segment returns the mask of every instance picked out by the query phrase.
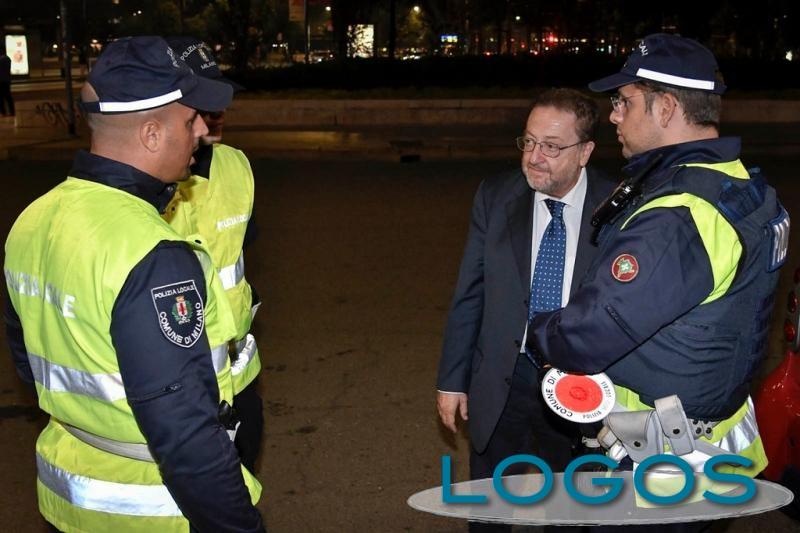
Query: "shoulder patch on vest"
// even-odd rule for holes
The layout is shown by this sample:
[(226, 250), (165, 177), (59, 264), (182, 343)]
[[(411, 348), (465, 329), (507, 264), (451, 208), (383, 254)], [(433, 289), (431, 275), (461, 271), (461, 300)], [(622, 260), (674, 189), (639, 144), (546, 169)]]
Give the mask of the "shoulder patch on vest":
[(613, 261), (611, 269), (612, 276), (618, 281), (623, 282), (630, 282), (638, 275), (639, 269), (638, 263), (635, 257), (629, 254), (621, 254)]
[(171, 342), (179, 346), (186, 348), (193, 346), (201, 336), (204, 328), (204, 305), (196, 286), (195, 281), (192, 279), (151, 289), (151, 295), (157, 315), (158, 324), (165, 337)]
[(772, 272), (777, 270), (785, 263), (788, 253), (789, 236), (790, 226), (790, 219), (787, 211), (781, 206), (779, 215), (773, 219), (768, 224), (768, 232), (771, 239), (771, 244), (767, 271)]

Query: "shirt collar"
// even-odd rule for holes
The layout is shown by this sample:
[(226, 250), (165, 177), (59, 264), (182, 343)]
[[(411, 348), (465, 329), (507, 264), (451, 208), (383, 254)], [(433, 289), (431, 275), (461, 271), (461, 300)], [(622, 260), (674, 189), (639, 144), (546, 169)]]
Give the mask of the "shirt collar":
[(656, 171), (681, 164), (701, 161), (708, 162), (722, 162), (733, 161), (739, 158), (741, 144), (740, 137), (722, 137), (721, 138), (702, 140), (670, 145), (658, 148), (632, 156), (627, 164), (623, 169), (623, 173), (627, 176), (634, 176), (644, 168), (658, 154), (662, 154), (662, 159), (649, 175)]
[(565, 206), (576, 207), (584, 196), (586, 190), (587, 184), (586, 170), (584, 166), (580, 172), (578, 180), (569, 192), (562, 197), (558, 198), (536, 191), (535, 190), (534, 200), (537, 204), (543, 202), (547, 199), (551, 199), (565, 204)]
[(210, 169), (213, 152), (213, 145), (207, 145), (201, 144), (198, 149), (194, 154), (196, 163), (190, 167), (192, 175), (200, 176), (210, 180)]
[(176, 190), (176, 184), (167, 184), (127, 164), (82, 150), (77, 153), (70, 171), (70, 176), (98, 183), (124, 191), (146, 201), (155, 207), (159, 213), (163, 213)]

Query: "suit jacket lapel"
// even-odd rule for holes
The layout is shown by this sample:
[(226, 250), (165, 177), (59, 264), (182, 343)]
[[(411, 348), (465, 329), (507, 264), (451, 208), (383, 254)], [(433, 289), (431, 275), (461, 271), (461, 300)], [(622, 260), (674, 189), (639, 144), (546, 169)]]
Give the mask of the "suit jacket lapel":
[(529, 187), (523, 175), (514, 190), (512, 199), (506, 203), (506, 212), (512, 248), (522, 287), (525, 294), (529, 291), (531, 266), (532, 215), (533, 201), (533, 192)]

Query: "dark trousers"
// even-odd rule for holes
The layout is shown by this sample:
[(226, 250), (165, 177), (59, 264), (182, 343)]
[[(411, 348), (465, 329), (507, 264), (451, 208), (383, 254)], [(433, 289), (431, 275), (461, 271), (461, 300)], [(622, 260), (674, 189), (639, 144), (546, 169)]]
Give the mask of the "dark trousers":
[(258, 377), (256, 378), (238, 394), (234, 396), (234, 407), (241, 423), (234, 442), (240, 457), (241, 462), (249, 471), (254, 472), (256, 463), (260, 452), (264, 426), (263, 411), (263, 402), (257, 390)]
[[(544, 460), (554, 472), (563, 472), (573, 457), (573, 450), (579, 448), (581, 436), (579, 426), (559, 417), (547, 407), (541, 394), (538, 371), (526, 356), (520, 354), (515, 367), (508, 399), (497, 425), (485, 451), (479, 454), (472, 447), (470, 455), (470, 479), (491, 478), (495, 468), (503, 459), (516, 454), (534, 454)], [(471, 522), (468, 530), (478, 532), (509, 532), (512, 526), (501, 524), (483, 524)], [(525, 473), (533, 468), (526, 464), (514, 464), (504, 471), (504, 475), (513, 475)], [(561, 526), (558, 531), (564, 533), (578, 529)]]
[[(523, 355), (518, 357), (507, 402), (485, 451), (479, 454), (472, 447), (470, 458), (470, 475), (472, 479), (491, 478), (495, 468), (503, 459), (516, 454), (533, 454), (543, 459), (554, 472), (562, 472), (573, 458), (573, 449), (580, 444), (580, 433), (579, 426), (559, 417), (547, 407), (541, 394), (538, 372), (528, 358)], [(530, 468), (525, 464), (515, 464), (506, 469), (503, 475), (512, 475), (524, 473)]]
[(15, 108), (13, 98), (11, 94), (11, 89), (10, 82), (0, 82), (0, 114), (4, 115), (8, 114), (13, 116), (15, 113)]

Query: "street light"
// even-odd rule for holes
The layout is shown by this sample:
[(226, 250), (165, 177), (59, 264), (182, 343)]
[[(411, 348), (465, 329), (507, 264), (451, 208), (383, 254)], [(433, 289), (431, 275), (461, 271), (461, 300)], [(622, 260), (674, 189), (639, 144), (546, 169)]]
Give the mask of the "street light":
[(420, 11), (421, 10), (419, 6), (418, 5), (414, 5), (416, 6), (413, 6), (413, 11), (418, 14)]
[(521, 20), (521, 16), (517, 15), (515, 18), (516, 21), (520, 21)]
[(331, 10), (331, 6), (325, 6), (325, 10), (326, 12), (330, 12)]

